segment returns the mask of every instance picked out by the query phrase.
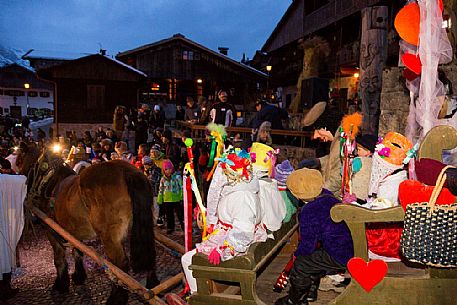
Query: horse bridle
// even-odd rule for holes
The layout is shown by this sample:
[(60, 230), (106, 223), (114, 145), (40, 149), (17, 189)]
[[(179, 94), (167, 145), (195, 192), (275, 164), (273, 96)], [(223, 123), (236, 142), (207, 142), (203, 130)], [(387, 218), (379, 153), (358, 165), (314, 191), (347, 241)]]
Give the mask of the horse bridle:
[(51, 203), (51, 207), (52, 209), (53, 190), (48, 189), (53, 186), (48, 184), (49, 181), (54, 174), (57, 168), (63, 164), (59, 162), (50, 162), (45, 158), (46, 150), (44, 150), (34, 166), (30, 170), (27, 176), (27, 181), (32, 181), (32, 184), (29, 189), (25, 203), (26, 207), (30, 208), (37, 205), (39, 199), (45, 200), (49, 200)]

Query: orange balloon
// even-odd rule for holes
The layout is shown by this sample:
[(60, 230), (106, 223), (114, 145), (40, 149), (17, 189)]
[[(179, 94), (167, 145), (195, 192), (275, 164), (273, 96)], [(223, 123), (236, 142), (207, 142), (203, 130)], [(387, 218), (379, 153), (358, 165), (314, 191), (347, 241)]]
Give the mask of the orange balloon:
[(420, 19), (420, 9), (418, 3), (412, 3), (403, 7), (398, 13), (395, 18), (394, 25), (400, 37), (407, 42), (413, 45), (418, 45), (419, 41)]

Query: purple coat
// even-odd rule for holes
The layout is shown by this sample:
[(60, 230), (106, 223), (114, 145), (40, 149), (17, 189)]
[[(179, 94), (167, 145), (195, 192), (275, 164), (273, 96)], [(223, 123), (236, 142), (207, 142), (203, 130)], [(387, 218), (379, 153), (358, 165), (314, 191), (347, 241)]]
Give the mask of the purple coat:
[(330, 191), (323, 189), (322, 193), (315, 199), (302, 207), (299, 217), (300, 233), (301, 240), (300, 241), (295, 256), (305, 256), (309, 255), (315, 251), (318, 244), (334, 259), (342, 265), (346, 265), (349, 259), (354, 256), (352, 238), (349, 230), (347, 226), (344, 222), (338, 223), (333, 222), (330, 215), (330, 209), (336, 204), (340, 202)]

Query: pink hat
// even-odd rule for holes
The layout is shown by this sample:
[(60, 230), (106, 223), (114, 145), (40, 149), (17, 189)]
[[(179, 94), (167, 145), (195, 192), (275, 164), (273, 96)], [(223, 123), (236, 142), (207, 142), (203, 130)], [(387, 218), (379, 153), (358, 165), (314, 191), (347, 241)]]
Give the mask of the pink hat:
[(166, 159), (165, 159), (162, 164), (162, 168), (163, 170), (172, 169), (174, 172), (174, 166), (172, 162), (170, 160)]

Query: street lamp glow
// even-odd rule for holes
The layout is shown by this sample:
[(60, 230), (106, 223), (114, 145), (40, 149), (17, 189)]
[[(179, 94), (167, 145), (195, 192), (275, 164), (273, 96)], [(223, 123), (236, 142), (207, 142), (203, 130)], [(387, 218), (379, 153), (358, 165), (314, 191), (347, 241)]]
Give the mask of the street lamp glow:
[(203, 82), (202, 79), (197, 79), (197, 83), (201, 84)]
[(25, 83), (24, 86), (25, 89), (29, 89), (30, 88), (30, 84), (29, 83)]
[(353, 74), (354, 78), (359, 78), (359, 73), (357, 72)]
[(272, 70), (272, 66), (271, 65), (267, 65), (266, 67), (266, 71), (270, 72)]

